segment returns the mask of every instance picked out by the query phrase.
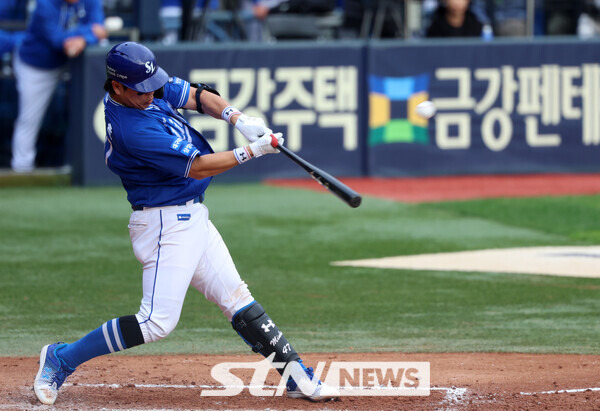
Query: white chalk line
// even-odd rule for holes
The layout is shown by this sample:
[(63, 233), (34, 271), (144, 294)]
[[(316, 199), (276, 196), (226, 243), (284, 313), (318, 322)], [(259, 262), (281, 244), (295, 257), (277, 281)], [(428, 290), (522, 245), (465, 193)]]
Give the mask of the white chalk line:
[[(224, 386), (199, 384), (201, 385), (155, 384), (120, 384), (116, 383), (112, 384), (98, 383), (99, 384), (76, 383), (66, 383), (63, 387), (73, 386), (77, 387), (98, 388), (110, 388), (114, 389), (123, 388), (155, 388), (178, 389), (224, 389), (229, 387)], [(458, 405), (462, 400), (467, 391), (467, 388), (451, 387), (431, 387), (430, 391), (445, 391), (445, 395), (442, 403)], [(593, 392), (600, 391), (600, 387), (589, 387), (591, 388), (567, 389), (533, 392), (521, 392), (518, 394), (526, 396), (553, 394)], [(14, 404), (0, 404), (0, 409), (4, 410), (15, 409), (47, 409), (42, 405), (32, 406), (32, 404), (25, 404), (21, 405), (12, 403)], [(248, 389), (253, 388), (276, 389), (280, 386), (270, 385), (262, 385), (258, 386), (245, 385), (234, 387)], [(396, 388), (390, 387), (362, 387), (369, 389), (378, 389), (383, 390)]]
[(595, 387), (591, 388), (572, 389), (554, 390), (550, 391), (532, 392), (520, 392), (521, 395), (525, 395), (529, 396), (534, 395), (553, 394), (570, 393), (577, 393), (595, 391), (600, 391), (600, 387)]
[[(149, 384), (129, 383), (125, 384), (115, 383), (110, 384), (104, 383), (66, 383), (62, 387), (109, 388), (115, 389), (122, 388), (148, 388), (179, 389), (224, 389), (228, 388), (257, 389), (272, 389), (285, 388), (285, 386), (271, 385), (234, 385), (230, 386), (218, 385), (194, 384)], [(466, 392), (467, 388), (447, 387), (431, 387), (430, 391), (446, 391), (446, 396), (452, 399), (458, 399)], [(349, 386), (333, 387), (342, 390), (383, 390), (381, 391), (390, 390), (397, 391), (398, 387), (372, 386), (365, 387)], [(0, 403), (0, 407), (4, 406)]]
[[(221, 385), (189, 384), (185, 385), (181, 384), (141, 384), (137, 383), (123, 384), (115, 383), (111, 384), (101, 383), (92, 384), (88, 383), (65, 383), (63, 387), (75, 386), (76, 387), (99, 388), (111, 388), (115, 389), (122, 388), (150, 388), (181, 389), (224, 389), (228, 388), (257, 389), (272, 389), (285, 388), (285, 386), (271, 385), (237, 385), (227, 386)], [(431, 387), (430, 390), (435, 391), (446, 391), (446, 396), (452, 399), (459, 399), (466, 392), (467, 388), (445, 387)], [(374, 387), (371, 386), (367, 387), (343, 386), (345, 387), (333, 387), (342, 390), (393, 390), (395, 391), (399, 389), (395, 387), (386, 387), (382, 386)]]

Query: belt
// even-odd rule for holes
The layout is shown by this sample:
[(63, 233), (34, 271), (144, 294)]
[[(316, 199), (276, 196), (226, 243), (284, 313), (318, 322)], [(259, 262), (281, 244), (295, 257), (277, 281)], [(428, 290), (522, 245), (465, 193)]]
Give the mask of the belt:
[[(183, 206), (195, 204), (199, 203), (203, 203), (203, 195), (196, 197), (186, 202), (180, 204), (172, 205), (167, 205), (170, 206)], [(151, 208), (151, 206), (135, 205), (133, 206), (132, 207), (133, 211), (139, 211), (144, 209), (145, 208)]]

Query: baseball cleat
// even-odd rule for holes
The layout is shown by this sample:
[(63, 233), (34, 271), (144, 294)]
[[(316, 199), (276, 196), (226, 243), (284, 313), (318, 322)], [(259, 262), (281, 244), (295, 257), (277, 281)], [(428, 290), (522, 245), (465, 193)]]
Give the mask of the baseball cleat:
[(340, 397), (340, 393), (338, 390), (323, 383), (319, 380), (313, 381), (314, 376), (312, 367), (310, 368), (305, 367), (301, 359), (298, 362), (302, 368), (307, 378), (303, 378), (299, 383), (302, 387), (302, 388), (290, 377), (286, 385), (287, 391), (287, 396), (290, 398), (304, 398), (315, 402), (322, 401), (336, 400)]
[(48, 405), (53, 405), (58, 395), (58, 391), (66, 379), (74, 370), (65, 365), (56, 355), (56, 350), (67, 344), (61, 343), (56, 343), (44, 346), (41, 351), (40, 358), (40, 368), (34, 380), (34, 392), (41, 403)]

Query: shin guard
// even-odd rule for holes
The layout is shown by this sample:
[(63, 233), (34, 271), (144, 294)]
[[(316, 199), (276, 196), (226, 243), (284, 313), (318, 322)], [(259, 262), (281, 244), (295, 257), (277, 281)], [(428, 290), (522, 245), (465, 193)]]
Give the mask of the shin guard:
[[(232, 320), (232, 326), (249, 346), (251, 346), (253, 351), (261, 354), (265, 357), (269, 357), (273, 353), (275, 353), (274, 362), (282, 362), (286, 364), (291, 361), (300, 360), (299, 356), (289, 343), (282, 333), (267, 314), (259, 303), (254, 302), (253, 304), (238, 311), (234, 316)], [(284, 370), (277, 370), (281, 372)]]

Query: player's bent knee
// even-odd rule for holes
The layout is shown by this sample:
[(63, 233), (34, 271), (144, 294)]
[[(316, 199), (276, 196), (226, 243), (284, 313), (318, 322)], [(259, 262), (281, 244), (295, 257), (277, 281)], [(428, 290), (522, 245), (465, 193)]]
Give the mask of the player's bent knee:
[(177, 321), (173, 322), (167, 321), (157, 321), (151, 318), (144, 318), (140, 323), (140, 327), (146, 343), (160, 340), (166, 338), (175, 328)]
[(247, 344), (251, 346), (253, 351), (268, 357), (275, 352), (274, 361), (287, 363), (299, 359), (299, 355), (295, 351), (269, 316), (265, 312), (262, 306), (258, 302), (253, 302), (239, 311), (233, 316), (232, 323), (233, 327)]

